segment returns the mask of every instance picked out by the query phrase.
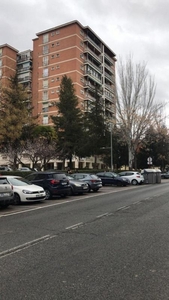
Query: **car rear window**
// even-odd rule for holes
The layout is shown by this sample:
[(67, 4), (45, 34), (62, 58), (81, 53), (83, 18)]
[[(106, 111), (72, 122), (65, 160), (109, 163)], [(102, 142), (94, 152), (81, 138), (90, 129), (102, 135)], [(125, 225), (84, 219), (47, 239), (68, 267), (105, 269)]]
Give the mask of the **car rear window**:
[(0, 184), (8, 184), (8, 182), (6, 178), (0, 178)]
[(66, 175), (62, 173), (58, 174), (60, 173), (55, 173), (57, 174), (50, 174), (49, 173), (48, 178), (58, 179), (57, 180), (67, 179)]
[(98, 176), (92, 174), (91, 177), (91, 178), (96, 179), (98, 179)]

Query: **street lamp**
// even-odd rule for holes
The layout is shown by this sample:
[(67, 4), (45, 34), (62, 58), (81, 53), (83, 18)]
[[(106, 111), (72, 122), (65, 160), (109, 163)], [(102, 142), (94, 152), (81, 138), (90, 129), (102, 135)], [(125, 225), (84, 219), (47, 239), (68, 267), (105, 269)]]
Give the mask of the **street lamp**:
[(111, 169), (113, 172), (113, 148), (112, 135), (112, 122), (110, 125), (110, 140), (111, 138), (110, 143), (111, 157)]

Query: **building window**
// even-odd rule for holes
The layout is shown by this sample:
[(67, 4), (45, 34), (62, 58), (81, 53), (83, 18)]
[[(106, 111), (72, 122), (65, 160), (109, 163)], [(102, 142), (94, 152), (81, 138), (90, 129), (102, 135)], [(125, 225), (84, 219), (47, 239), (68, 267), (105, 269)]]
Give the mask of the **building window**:
[(48, 88), (48, 80), (43, 80), (43, 88)]
[(2, 65), (2, 59), (0, 59), (0, 68)]
[(51, 36), (54, 36), (55, 33), (53, 32), (51, 32)]
[(48, 45), (44, 45), (43, 48), (43, 54), (48, 54)]
[(56, 44), (56, 46), (59, 46), (60, 44), (59, 40)]
[(51, 94), (54, 94), (55, 93), (53, 89), (51, 92)]
[(56, 57), (59, 57), (61, 55), (58, 53), (57, 52)]
[(54, 59), (54, 55), (51, 55), (51, 58)]
[(0, 79), (2, 76), (2, 69), (0, 69)]
[(80, 30), (80, 33), (83, 37), (84, 35), (84, 34), (83, 30)]
[(2, 56), (2, 47), (0, 50), (0, 56)]
[(59, 81), (59, 77), (58, 78), (57, 76), (56, 81)]
[(49, 35), (48, 34), (44, 34), (43, 37), (43, 43), (47, 43), (49, 40)]
[(48, 124), (48, 115), (44, 115), (43, 118), (43, 124)]
[(43, 71), (43, 77), (48, 77), (48, 68), (44, 68)]
[(51, 82), (54, 82), (55, 81), (53, 77), (51, 80)]
[(43, 91), (43, 101), (46, 100), (48, 100), (48, 91)]
[(61, 32), (58, 30), (55, 32), (56, 34), (57, 35)]
[(46, 57), (43, 57), (43, 66), (49, 65), (48, 64), (48, 56), (44, 56)]
[(54, 43), (53, 44), (52, 42), (51, 47), (54, 47)]
[(54, 70), (56, 68), (52, 67), (51, 66), (51, 70)]
[(80, 43), (81, 48), (82, 47), (84, 47), (84, 44), (82, 40)]
[(56, 69), (59, 69), (61, 67), (58, 65), (57, 64)]
[(49, 111), (48, 107), (43, 107), (42, 110), (42, 112), (48, 112)]

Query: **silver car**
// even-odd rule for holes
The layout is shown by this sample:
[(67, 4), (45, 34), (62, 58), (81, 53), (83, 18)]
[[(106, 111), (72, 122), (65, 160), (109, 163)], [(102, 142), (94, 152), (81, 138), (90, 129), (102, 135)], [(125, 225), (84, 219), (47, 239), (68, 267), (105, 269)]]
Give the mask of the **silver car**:
[(96, 175), (88, 173), (75, 173), (70, 175), (72, 176), (72, 177), (77, 180), (83, 181), (87, 183), (89, 188), (89, 193), (92, 189), (95, 192), (99, 190), (102, 186), (102, 180)]

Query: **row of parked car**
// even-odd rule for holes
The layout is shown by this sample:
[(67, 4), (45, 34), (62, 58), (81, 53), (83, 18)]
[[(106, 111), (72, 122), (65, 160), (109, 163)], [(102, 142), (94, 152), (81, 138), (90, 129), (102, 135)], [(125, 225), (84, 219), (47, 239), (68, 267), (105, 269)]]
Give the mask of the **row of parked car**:
[(24, 178), (20, 176), (8, 175), (0, 176), (0, 206), (7, 207), (10, 203), (19, 204), (22, 202), (26, 202), (41, 201), (50, 199), (57, 196), (64, 197), (71, 195), (82, 194), (87, 193), (91, 191), (96, 192), (103, 186), (107, 185), (126, 186), (132, 184), (134, 185), (144, 183), (144, 177), (140, 173), (128, 171), (129, 172), (121, 172), (120, 175), (113, 172), (100, 172), (96, 174), (82, 173), (66, 174), (62, 172), (56, 171), (42, 171), (40, 172), (34, 172), (30, 174)]

